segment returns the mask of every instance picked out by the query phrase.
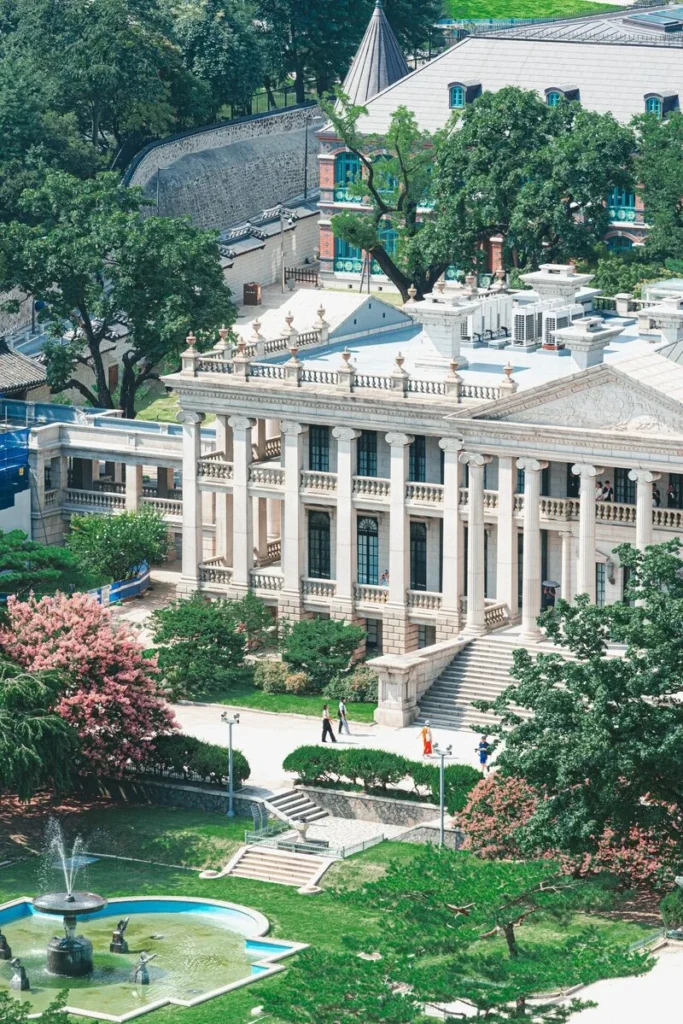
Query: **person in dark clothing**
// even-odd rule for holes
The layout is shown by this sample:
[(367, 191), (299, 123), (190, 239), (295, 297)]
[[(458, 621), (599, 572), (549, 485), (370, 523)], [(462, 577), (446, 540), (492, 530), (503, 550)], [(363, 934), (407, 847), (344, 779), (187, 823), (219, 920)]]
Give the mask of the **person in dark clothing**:
[(678, 508), (679, 506), (678, 497), (671, 481), (668, 486), (666, 494), (667, 506), (669, 508)]
[(322, 742), (325, 743), (328, 735), (333, 743), (337, 742), (333, 732), (329, 712), (328, 706), (326, 703), (323, 707), (322, 718)]
[(661, 506), (661, 493), (655, 484), (653, 487), (653, 507), (657, 507), (657, 508)]

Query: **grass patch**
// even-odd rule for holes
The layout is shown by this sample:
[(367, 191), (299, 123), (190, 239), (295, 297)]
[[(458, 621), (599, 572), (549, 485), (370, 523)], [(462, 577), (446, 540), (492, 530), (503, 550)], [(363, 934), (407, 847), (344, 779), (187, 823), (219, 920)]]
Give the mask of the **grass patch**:
[(541, 19), (545, 18), (610, 12), (619, 10), (619, 6), (588, 2), (584, 0), (447, 0), (447, 10), (450, 17), (457, 19)]
[[(177, 423), (177, 415), (180, 409), (178, 396), (175, 392), (168, 394), (164, 386), (160, 381), (153, 381), (141, 388), (136, 397), (136, 414), (137, 418), (145, 421)], [(215, 419), (214, 414), (208, 414), (205, 419), (204, 426), (212, 423)]]

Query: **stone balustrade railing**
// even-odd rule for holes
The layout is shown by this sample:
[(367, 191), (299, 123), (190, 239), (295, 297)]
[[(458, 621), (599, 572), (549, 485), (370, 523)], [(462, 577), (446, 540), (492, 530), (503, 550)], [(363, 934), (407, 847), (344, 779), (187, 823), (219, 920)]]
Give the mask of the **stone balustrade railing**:
[[(596, 513), (596, 519), (604, 521), (631, 523), (635, 525), (636, 519), (636, 506), (612, 502), (599, 501), (595, 503)], [(578, 507), (579, 503), (577, 501), (577, 515), (578, 517)]]
[(44, 494), (44, 507), (47, 508), (54, 507), (57, 505), (58, 493), (59, 493), (57, 489), (53, 489), (49, 490), (46, 490)]
[(250, 483), (267, 487), (274, 487), (281, 488), (284, 484), (284, 476), (285, 472), (283, 468), (279, 467), (263, 465), (256, 465), (252, 464), (249, 469), (249, 479)]
[(107, 511), (121, 509), (125, 509), (126, 502), (125, 495), (114, 493), (109, 493), (97, 490), (89, 490), (72, 488), (68, 488), (66, 494), (66, 501), (67, 505), (75, 505), (101, 509)]
[(300, 485), (303, 490), (310, 490), (328, 492), (335, 492), (337, 488), (337, 474), (328, 472), (318, 471), (301, 471)]
[(666, 508), (655, 508), (653, 511), (653, 524), (656, 526), (683, 529), (683, 510)]
[(144, 505), (151, 507), (165, 516), (176, 518), (182, 518), (183, 512), (183, 504), (182, 500), (166, 498), (147, 497), (143, 496), (142, 501)]
[[(580, 503), (578, 499), (570, 498), (562, 498), (540, 497), (540, 515), (545, 518), (565, 520), (574, 518), (578, 518)], [(523, 495), (519, 495), (522, 499), (520, 506), (519, 511), (523, 512)]]
[(503, 626), (509, 621), (509, 610), (507, 605), (503, 602), (485, 603), (484, 618), (485, 627), (492, 630)]
[(362, 584), (355, 584), (354, 589), (355, 601), (374, 604), (383, 604), (387, 602), (388, 598), (388, 588), (382, 586)]
[(228, 480), (233, 480), (233, 466), (232, 462), (225, 461), (224, 453), (212, 453), (211, 455), (205, 456), (198, 460), (197, 465), (197, 474), (199, 479)]
[(444, 499), (444, 485), (436, 484), (408, 482), (406, 486), (406, 500), (419, 503), (438, 504), (442, 504)]
[[(112, 480), (99, 480), (93, 481), (92, 488), (94, 490), (100, 490), (109, 493), (125, 494), (125, 483), (121, 482), (116, 482)], [(143, 487), (143, 495), (147, 489)]]
[(353, 494), (360, 496), (387, 499), (390, 493), (390, 479), (374, 477), (353, 476)]
[(283, 589), (284, 579), (282, 575), (261, 573), (260, 571), (252, 571), (250, 574), (251, 585), (254, 590), (272, 592), (278, 592)]
[(233, 569), (224, 565), (221, 557), (208, 559), (203, 563), (199, 565), (199, 581), (205, 583), (217, 584), (226, 586), (230, 584), (233, 573)]
[(316, 579), (305, 577), (302, 580), (302, 592), (304, 597), (321, 598), (329, 599), (335, 597), (336, 587), (336, 581), (329, 580)]
[(408, 608), (420, 610), (437, 611), (440, 609), (442, 601), (442, 594), (437, 592), (422, 591), (414, 590), (408, 590), (406, 593), (406, 601)]
[(279, 457), (281, 454), (281, 436), (267, 439), (265, 443), (265, 457), (269, 459)]

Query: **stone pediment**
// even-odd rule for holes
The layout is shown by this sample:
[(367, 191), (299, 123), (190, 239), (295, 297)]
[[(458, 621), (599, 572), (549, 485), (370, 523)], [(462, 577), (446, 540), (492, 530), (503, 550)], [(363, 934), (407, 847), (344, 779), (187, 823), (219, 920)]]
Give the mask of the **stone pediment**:
[(642, 383), (610, 366), (601, 365), (574, 376), (523, 392), (489, 405), (472, 414), (471, 418), (530, 425), (557, 426), (637, 435), (648, 434), (683, 438), (683, 404), (650, 386)]

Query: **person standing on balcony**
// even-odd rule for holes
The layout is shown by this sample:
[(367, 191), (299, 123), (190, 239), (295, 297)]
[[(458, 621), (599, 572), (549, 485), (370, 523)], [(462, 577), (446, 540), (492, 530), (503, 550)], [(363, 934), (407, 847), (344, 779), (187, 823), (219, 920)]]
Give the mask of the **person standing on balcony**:
[(328, 706), (326, 703), (323, 707), (322, 716), (322, 742), (325, 743), (328, 735), (333, 743), (337, 742), (332, 729)]
[(652, 498), (653, 507), (659, 508), (661, 504), (661, 493), (656, 485), (653, 485)]
[(603, 486), (602, 481), (597, 480), (595, 486), (595, 501), (599, 501), (603, 500)]
[(667, 508), (678, 508), (679, 506), (678, 495), (671, 482), (669, 483), (666, 494)]
[(602, 501), (613, 502), (614, 498), (614, 493), (613, 488), (609, 480), (605, 480), (605, 482), (602, 491)]

